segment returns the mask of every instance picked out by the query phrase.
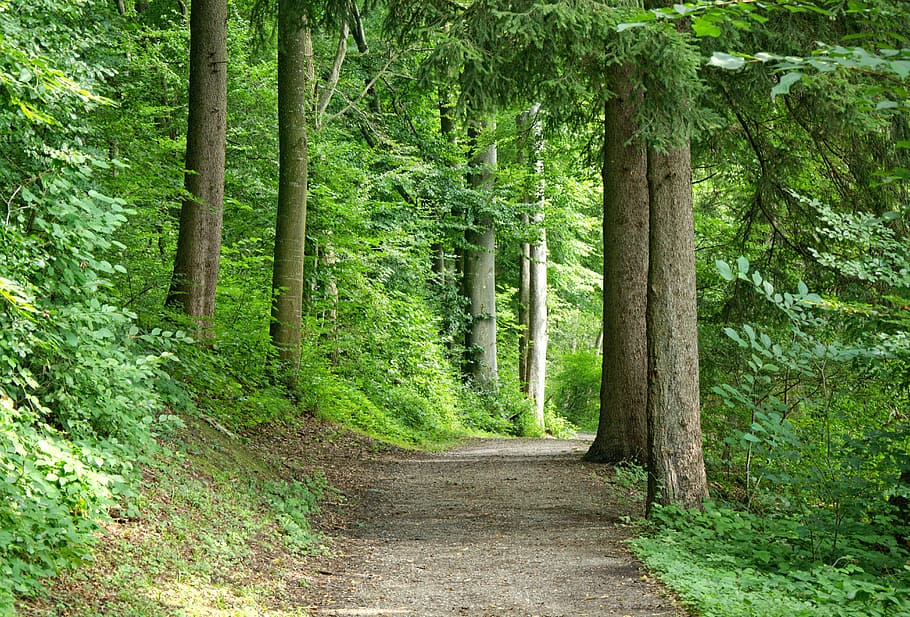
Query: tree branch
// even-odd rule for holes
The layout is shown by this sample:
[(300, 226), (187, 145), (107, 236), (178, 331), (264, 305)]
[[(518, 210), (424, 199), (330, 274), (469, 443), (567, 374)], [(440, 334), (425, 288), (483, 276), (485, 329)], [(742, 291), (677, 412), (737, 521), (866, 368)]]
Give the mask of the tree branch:
[(413, 50), (409, 48), (400, 53), (393, 54), (379, 71), (366, 85), (359, 95), (352, 100), (341, 110), (325, 119), (321, 126), (325, 126), (340, 116), (344, 114), (358, 103), (371, 92), (372, 87), (385, 73), (391, 65), (403, 54)]
[(318, 98), (316, 113), (316, 126), (317, 130), (321, 129), (323, 125), (323, 119), (327, 108), (337, 87), (338, 82), (340, 78), (340, 72), (346, 55), (347, 47), (347, 41), (350, 31), (348, 19), (344, 19), (342, 22), (341, 30), (333, 64), (325, 85)]
[(358, 9), (356, 1), (352, 0), (351, 5), (351, 16), (354, 22), (353, 34), (358, 50), (362, 54), (366, 54), (369, 50), (365, 37), (365, 33), (360, 13)]

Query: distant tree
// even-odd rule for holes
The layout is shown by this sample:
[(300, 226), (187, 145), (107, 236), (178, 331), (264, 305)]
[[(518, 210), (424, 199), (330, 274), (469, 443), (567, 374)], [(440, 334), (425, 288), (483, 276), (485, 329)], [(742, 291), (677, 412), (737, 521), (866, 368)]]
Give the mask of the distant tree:
[(526, 228), (532, 227), (533, 241), (522, 244), (522, 257), (520, 279), (520, 323), (523, 327), (520, 335), (524, 340), (520, 353), (520, 376), (524, 390), (534, 402), (536, 424), (544, 429), (544, 410), (546, 375), (547, 335), (547, 238), (544, 223), (543, 130), (540, 104), (534, 104), (519, 117), (519, 130), (527, 133), (522, 140), (526, 154), (523, 158), (531, 173), (531, 185), (526, 199), (531, 208), (531, 215), (522, 214)]
[(166, 304), (181, 307), (187, 315), (199, 318), (200, 333), (204, 331), (214, 312), (216, 288), (220, 259), (224, 188), (227, 96), (227, 0), (194, 0), (190, 16), (190, 65), (185, 187), (188, 194), (182, 205), (177, 250), (172, 278)]
[[(465, 246), (463, 258), (462, 293), (468, 304), (469, 318), (465, 339), (465, 372), (480, 388), (495, 388), (498, 381), (498, 370), (496, 336), (496, 280), (495, 265), (496, 231), (489, 203), (481, 203), (472, 214), (474, 219), (465, 232)], [(497, 147), (495, 142), (481, 143), (487, 136), (482, 132), (488, 125), (480, 123), (470, 130), (476, 145), (468, 180), (469, 186), (479, 192), (482, 201), (488, 201), (492, 193), (497, 162)]]

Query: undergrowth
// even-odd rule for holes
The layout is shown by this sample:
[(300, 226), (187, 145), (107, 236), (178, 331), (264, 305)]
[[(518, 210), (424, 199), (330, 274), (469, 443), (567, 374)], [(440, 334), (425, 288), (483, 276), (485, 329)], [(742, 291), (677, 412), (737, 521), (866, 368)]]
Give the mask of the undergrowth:
[(685, 512), (673, 507), (656, 508), (645, 534), (631, 542), (633, 551), (673, 589), (688, 606), (704, 617), (779, 617), (783, 615), (794, 617), (905, 617), (910, 615), (910, 553), (872, 525), (868, 526), (866, 536), (842, 537), (838, 557), (827, 560), (818, 559), (817, 540), (798, 516), (757, 516), (750, 513), (708, 503), (704, 512)]
[(68, 616), (93, 617), (156, 617), (168, 615), (304, 615), (301, 609), (276, 609), (299, 582), (293, 578), (299, 560), (306, 555), (327, 550), (324, 539), (310, 527), (309, 518), (318, 511), (321, 498), (329, 490), (322, 476), (286, 479), (258, 454), (243, 447), (239, 440), (196, 420), (188, 429), (168, 440), (153, 463), (145, 468), (142, 494), (134, 513), (104, 523), (95, 557), (77, 570), (66, 572), (49, 583), (48, 591), (20, 601), (19, 614), (32, 617)]

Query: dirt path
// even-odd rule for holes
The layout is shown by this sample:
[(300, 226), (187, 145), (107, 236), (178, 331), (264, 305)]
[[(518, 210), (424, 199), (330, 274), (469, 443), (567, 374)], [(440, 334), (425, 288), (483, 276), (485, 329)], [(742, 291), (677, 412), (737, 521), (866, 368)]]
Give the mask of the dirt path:
[(344, 554), (311, 580), (312, 607), (317, 615), (407, 615), (421, 617), (488, 617), (661, 616), (682, 615), (644, 574), (620, 542), (630, 533), (620, 520), (640, 507), (629, 496), (629, 489), (606, 482), (603, 467), (579, 461), (588, 444), (580, 440), (480, 440), (446, 453), (380, 461), (369, 466), (370, 487), (354, 500), (353, 526), (335, 537)]

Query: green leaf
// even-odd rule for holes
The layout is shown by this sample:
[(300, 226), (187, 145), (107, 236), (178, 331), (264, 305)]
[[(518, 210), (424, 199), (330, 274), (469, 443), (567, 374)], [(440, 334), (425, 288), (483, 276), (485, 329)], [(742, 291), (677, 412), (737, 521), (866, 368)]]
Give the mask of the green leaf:
[(715, 38), (720, 36), (722, 32), (720, 27), (712, 20), (706, 19), (697, 19), (693, 21), (692, 26), (694, 33), (699, 37), (713, 37)]
[(622, 23), (616, 26), (616, 32), (622, 32), (626, 30), (642, 27), (645, 25), (645, 22), (633, 22), (629, 23)]
[(735, 342), (741, 347), (748, 347), (748, 343), (742, 339), (736, 331), (729, 327), (725, 327), (723, 331), (729, 338)]
[(781, 95), (789, 94), (790, 88), (802, 78), (803, 73), (797, 71), (793, 71), (782, 76), (779, 83), (773, 88), (771, 92), (772, 98)]
[(906, 79), (910, 73), (910, 61), (904, 60), (898, 60), (890, 63), (892, 70), (902, 79)]
[(734, 280), (735, 276), (732, 271), (731, 266), (726, 262), (718, 259), (715, 263), (718, 272), (723, 279), (729, 282)]
[(736, 56), (722, 52), (714, 52), (708, 63), (711, 66), (715, 66), (727, 70), (736, 70), (742, 68), (745, 63), (745, 59), (740, 56)]
[(740, 274), (745, 275), (749, 272), (750, 264), (748, 259), (744, 256), (739, 256), (737, 259), (737, 266)]

